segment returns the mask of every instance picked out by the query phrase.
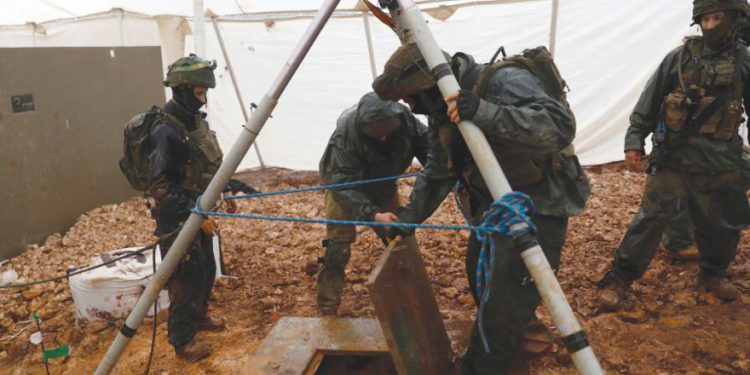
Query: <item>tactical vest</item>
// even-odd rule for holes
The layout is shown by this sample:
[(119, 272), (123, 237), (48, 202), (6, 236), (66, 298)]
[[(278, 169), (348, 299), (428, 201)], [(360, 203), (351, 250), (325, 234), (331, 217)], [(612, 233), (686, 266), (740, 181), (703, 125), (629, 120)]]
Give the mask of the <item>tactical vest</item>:
[(664, 98), (663, 109), (665, 122), (671, 132), (683, 132), (708, 136), (718, 140), (729, 140), (736, 136), (742, 120), (743, 107), (742, 102), (742, 65), (739, 52), (740, 47), (727, 49), (715, 58), (709, 60), (702, 57), (703, 41), (702, 36), (687, 37), (678, 57), (678, 86)]
[[(567, 85), (561, 75), (549, 51), (543, 45), (535, 48), (525, 50), (520, 54), (507, 57), (500, 61), (493, 64), (488, 64), (483, 67), (472, 90), (481, 98), (486, 94), (487, 85), (491, 77), (496, 71), (508, 67), (516, 67), (524, 69), (530, 72), (540, 81), (546, 94), (560, 103), (573, 119), (573, 114), (566, 97), (566, 91)], [(515, 188), (521, 188), (543, 180), (544, 174), (542, 164), (551, 163), (553, 167), (559, 168), (563, 159), (576, 154), (572, 143), (552, 157), (551, 161), (541, 160), (525, 154), (515, 153), (503, 150), (495, 150), (499, 153), (498, 159), (505, 175), (510, 183)]]
[(180, 135), (188, 149), (189, 157), (188, 163), (185, 167), (185, 177), (177, 184), (180, 188), (193, 192), (203, 192), (208, 185), (221, 164), (223, 156), (214, 131), (210, 130), (207, 123), (199, 113), (196, 119), (196, 129), (189, 131), (184, 124), (175, 117), (165, 112), (159, 106), (154, 106), (147, 112), (135, 116), (125, 124), (124, 135), (124, 156), (119, 162), (121, 170), (133, 188), (140, 191), (147, 191), (150, 186), (151, 171), (150, 154), (152, 150), (149, 140), (151, 130), (154, 125), (164, 123), (174, 128)]

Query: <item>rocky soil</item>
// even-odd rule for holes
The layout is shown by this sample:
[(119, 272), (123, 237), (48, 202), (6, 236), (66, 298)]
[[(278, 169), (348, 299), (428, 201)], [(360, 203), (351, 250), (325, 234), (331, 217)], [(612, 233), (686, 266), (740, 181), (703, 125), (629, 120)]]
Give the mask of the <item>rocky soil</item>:
[[(612, 254), (638, 206), (644, 175), (624, 171), (619, 164), (587, 169), (594, 190), (585, 213), (571, 220), (559, 279), (573, 308), (588, 333), (594, 348), (608, 374), (750, 374), (750, 237), (744, 233), (736, 259), (730, 270), (744, 297), (734, 303), (722, 303), (697, 285), (697, 265), (672, 262), (660, 250), (645, 277), (636, 283), (622, 311), (613, 313), (598, 311), (595, 304), (596, 283), (610, 263)], [(320, 243), (325, 231), (321, 225), (220, 219), (226, 269), (232, 277), (219, 279), (210, 303), (211, 315), (224, 317), (228, 324), (227, 332), (198, 334), (215, 348), (211, 358), (192, 364), (177, 359), (166, 341), (165, 314), (158, 317), (156, 348), (151, 374), (222, 374), (235, 372), (242, 360), (256, 348), (280, 316), (315, 316), (315, 277), (305, 272), (305, 266), (323, 252)], [(44, 374), (39, 348), (31, 344), (28, 337), (36, 330), (30, 318), (34, 311), (41, 315), (46, 345), (51, 346), (71, 344), (72, 356), (50, 361), (51, 374), (92, 373), (123, 322), (85, 322), (77, 319), (66, 280), (23, 289), (0, 290), (0, 374)], [(156, 239), (150, 234), (154, 226), (140, 197), (122, 203), (104, 206), (83, 214), (67, 233), (51, 235), (44, 244), (27, 246), (21, 255), (2, 263), (0, 272), (14, 269), (25, 282), (63, 275), (68, 267), (86, 264), (91, 256), (122, 247), (144, 245)], [(442, 315), (446, 319), (474, 319), (475, 310), (464, 274), (464, 247), (468, 237), (466, 232), (422, 231), (418, 238)], [(362, 228), (350, 262), (341, 314), (350, 317), (372, 317), (374, 313), (364, 283), (384, 248), (370, 230)], [(322, 192), (240, 201), (240, 212), (305, 217), (322, 217)], [(272, 169), (241, 174), (240, 178), (265, 191), (311, 186), (318, 182), (315, 173)], [(151, 319), (146, 319), (113, 373), (118, 374), (140, 373), (145, 369), (151, 336)], [(548, 352), (530, 359), (533, 374), (575, 374), (574, 368), (559, 341)], [(429, 222), (445, 224), (463, 223), (452, 199), (447, 199)], [(551, 327), (544, 309), (539, 309), (540, 318)], [(406, 197), (411, 186), (402, 182), (402, 194)]]

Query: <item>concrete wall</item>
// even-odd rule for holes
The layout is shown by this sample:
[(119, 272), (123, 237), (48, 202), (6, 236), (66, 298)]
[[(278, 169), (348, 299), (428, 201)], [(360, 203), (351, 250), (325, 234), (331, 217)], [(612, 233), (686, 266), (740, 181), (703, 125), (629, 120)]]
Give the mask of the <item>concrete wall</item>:
[(152, 105), (164, 103), (162, 64), (159, 47), (140, 47), (96, 48), (0, 48), (0, 260), (16, 255), (26, 244), (41, 242), (50, 234), (68, 229), (80, 214), (104, 204), (122, 201), (139, 193), (130, 189), (117, 164), (122, 152), (122, 126), (132, 116), (147, 109)]

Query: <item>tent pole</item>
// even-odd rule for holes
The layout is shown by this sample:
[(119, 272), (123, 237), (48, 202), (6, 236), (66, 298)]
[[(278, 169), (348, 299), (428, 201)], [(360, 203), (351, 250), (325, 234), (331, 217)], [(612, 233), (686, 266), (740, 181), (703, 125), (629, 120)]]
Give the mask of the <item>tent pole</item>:
[[(270, 116), (280, 97), (336, 7), (340, 0), (326, 0), (318, 12), (266, 94), (261, 101), (256, 111), (234, 144), (206, 189), (199, 202), (200, 209), (205, 211), (213, 208), (237, 167)], [(200, 214), (191, 213), (176, 238), (159, 267), (152, 277), (115, 339), (97, 367), (95, 375), (110, 374), (136, 330), (141, 324), (149, 309), (186, 253), (188, 247), (197, 234), (204, 219)]]
[[(249, 117), (237, 82), (234, 70), (229, 57), (221, 31), (218, 24), (218, 19), (214, 15), (211, 19), (222, 53), (228, 69), (235, 93), (240, 105), (245, 122), (246, 125), (249, 121)], [(258, 146), (257, 139), (253, 143), (255, 151), (262, 169), (266, 167)]]
[[(543, 301), (562, 337), (579, 373), (587, 375), (599, 375), (604, 373), (586, 337), (539, 244), (533, 235), (527, 234), (521, 238), (517, 238), (516, 242), (525, 265), (536, 286)], [(404, 30), (408, 30), (425, 59), (430, 70), (436, 77), (437, 85), (444, 97), (459, 90), (459, 86), (436, 41), (419, 9), (412, 0), (397, 0), (401, 8), (390, 11), (394, 18), (399, 18), (399, 25)], [(499, 200), (512, 191), (511, 187), (487, 141), (483, 132), (471, 121), (463, 121), (457, 126), (468, 147), (493, 198)], [(527, 224), (517, 224), (510, 228), (514, 230), (523, 229)]]
[(370, 25), (369, 20), (369, 12), (363, 12), (363, 21), (366, 37), (369, 58), (370, 64), (373, 80), (378, 77), (377, 71), (372, 40)]
[(119, 35), (120, 39), (120, 46), (123, 47), (125, 46), (125, 42), (124, 40), (125, 36), (124, 29), (124, 10), (120, 8), (116, 8), (117, 13), (118, 17)]
[(551, 22), (550, 27), (549, 50), (551, 55), (554, 57), (555, 53), (557, 36), (556, 38), (557, 31), (557, 27), (559, 6), (559, 0), (552, 0)]
[(194, 7), (193, 22), (194, 26), (193, 30), (195, 47), (195, 53), (202, 58), (206, 58), (206, 49), (205, 24), (204, 5), (203, 0), (194, 0), (193, 3)]

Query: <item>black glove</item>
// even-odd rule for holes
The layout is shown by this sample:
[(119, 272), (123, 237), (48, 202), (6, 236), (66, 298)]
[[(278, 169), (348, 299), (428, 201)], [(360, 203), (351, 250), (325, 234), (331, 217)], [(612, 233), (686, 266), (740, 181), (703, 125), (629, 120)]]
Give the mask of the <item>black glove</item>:
[(372, 228), (377, 236), (378, 236), (385, 246), (387, 247), (389, 243), (387, 230), (385, 227), (373, 226)]
[(253, 194), (260, 193), (256, 189), (242, 182), (235, 179), (230, 179), (229, 183), (227, 184), (227, 188), (223, 191), (231, 191), (233, 195), (241, 192), (247, 194)]
[(395, 227), (391, 227), (388, 231), (388, 238), (393, 239), (400, 236), (404, 238), (407, 237), (413, 236), (415, 232), (413, 228)]
[(457, 106), (457, 110), (461, 120), (472, 120), (478, 109), (480, 101), (480, 98), (476, 94), (471, 91), (467, 90), (459, 90), (459, 95), (456, 102)]

